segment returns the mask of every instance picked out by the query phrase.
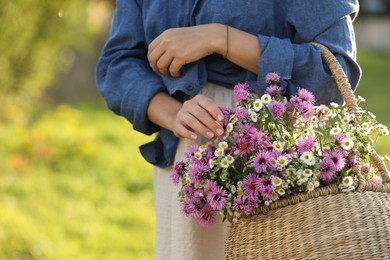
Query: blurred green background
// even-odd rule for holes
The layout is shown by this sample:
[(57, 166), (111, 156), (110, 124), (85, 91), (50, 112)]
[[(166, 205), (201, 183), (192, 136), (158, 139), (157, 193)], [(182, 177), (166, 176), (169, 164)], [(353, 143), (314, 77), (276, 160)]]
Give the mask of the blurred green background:
[[(134, 132), (127, 121), (116, 116), (108, 110), (97, 92), (94, 81), (94, 66), (108, 32), (115, 0), (72, 0), (62, 1), (26, 0), (8, 1), (0, 0), (0, 212), (0, 259), (153, 259), (154, 233), (154, 218), (152, 184), (152, 167), (142, 160), (137, 147), (152, 138)], [(363, 70), (363, 77), (357, 92), (367, 99), (365, 108), (377, 115), (378, 121), (390, 126), (390, 78), (390, 53), (386, 46), (378, 46), (364, 38), (373, 30), (365, 28), (374, 16), (362, 15), (357, 22), (357, 30), (359, 53), (358, 60)], [(390, 154), (389, 138), (383, 138), (376, 144), (381, 155)], [(378, 20), (389, 24), (387, 16), (383, 15)]]

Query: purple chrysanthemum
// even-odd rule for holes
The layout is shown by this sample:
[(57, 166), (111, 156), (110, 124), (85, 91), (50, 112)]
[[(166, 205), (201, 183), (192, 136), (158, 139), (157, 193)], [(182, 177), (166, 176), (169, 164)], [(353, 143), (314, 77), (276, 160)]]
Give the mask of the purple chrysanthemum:
[(311, 136), (309, 136), (305, 138), (307, 139), (302, 139), (298, 140), (296, 146), (299, 153), (301, 154), (307, 151), (313, 151), (314, 147), (316, 146), (316, 142), (314, 138)]
[(233, 202), (234, 201), (232, 208), (235, 212), (236, 211), (240, 213), (243, 213), (247, 215), (251, 214), (252, 208), (247, 202), (247, 197), (242, 195), (241, 195), (234, 198)]
[(295, 96), (292, 96), (289, 102), (290, 102), (290, 104), (293, 108), (298, 110), (301, 105), (302, 101), (299, 97)]
[(180, 182), (180, 178), (182, 177), (184, 168), (186, 164), (182, 161), (178, 161), (174, 166), (173, 168), (170, 176), (173, 183), (176, 185)]
[(257, 173), (262, 173), (267, 171), (267, 169), (270, 165), (272, 159), (274, 158), (272, 153), (262, 150), (258, 152), (258, 153), (255, 157), (252, 162), (252, 165)]
[(301, 102), (298, 108), (299, 111), (303, 119), (307, 120), (311, 118), (314, 114), (314, 110), (313, 105), (307, 102)]
[(268, 94), (273, 97), (277, 97), (281, 95), (281, 88), (277, 85), (271, 85), (266, 88), (264, 92), (267, 94)]
[(241, 121), (245, 119), (248, 115), (248, 113), (246, 109), (241, 107), (238, 107), (235, 112), (235, 114), (238, 120)]
[(269, 200), (273, 199), (273, 195), (274, 187), (273, 187), (271, 179), (264, 178), (260, 178), (259, 187), (261, 195), (262, 196), (264, 200)]
[(217, 183), (214, 181), (210, 181), (209, 184), (209, 186), (207, 194), (207, 200), (211, 207), (215, 210), (221, 210), (225, 207), (227, 199), (227, 193), (222, 187), (218, 187)]
[(188, 172), (188, 175), (192, 181), (196, 184), (203, 184), (206, 178), (205, 173), (209, 170), (209, 166), (207, 162), (207, 164), (201, 162), (197, 163), (193, 163), (191, 168)]
[(336, 177), (337, 175), (336, 167), (334, 163), (331, 158), (327, 157), (326, 156), (320, 164), (320, 171), (319, 178), (325, 182), (328, 183), (332, 182)]
[(209, 205), (207, 205), (201, 210), (196, 218), (198, 222), (201, 226), (206, 227), (210, 226), (215, 220), (215, 213)]
[(240, 83), (236, 85), (235, 86), (233, 92), (233, 96), (235, 101), (237, 102), (241, 102), (246, 100), (249, 96), (249, 85), (246, 83), (242, 84)]
[(343, 153), (340, 151), (332, 151), (329, 155), (329, 157), (333, 162), (336, 168), (336, 171), (339, 171), (343, 169), (346, 163), (344, 157), (343, 158)]
[(273, 102), (268, 105), (268, 108), (271, 114), (274, 118), (279, 118), (283, 116), (286, 111), (286, 106), (283, 102), (277, 101)]
[(250, 174), (244, 178), (243, 181), (243, 190), (248, 196), (248, 197), (252, 199), (257, 198), (260, 193), (259, 185), (261, 182), (261, 178), (257, 176), (254, 174)]
[(314, 104), (315, 100), (315, 98), (313, 94), (309, 91), (305, 89), (301, 88), (298, 91), (298, 97), (302, 100), (310, 104)]
[(274, 72), (275, 73), (268, 73), (266, 76), (266, 80), (267, 84), (272, 85), (277, 85), (280, 81), (280, 77), (278, 73)]

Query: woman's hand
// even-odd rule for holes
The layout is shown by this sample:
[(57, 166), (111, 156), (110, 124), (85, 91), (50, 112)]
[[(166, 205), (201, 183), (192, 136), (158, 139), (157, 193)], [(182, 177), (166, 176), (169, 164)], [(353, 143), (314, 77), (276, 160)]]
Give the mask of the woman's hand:
[(201, 94), (198, 94), (193, 98), (183, 103), (182, 107), (177, 113), (173, 121), (172, 130), (177, 137), (193, 139), (197, 138), (196, 132), (209, 139), (223, 134), (224, 132), (223, 128), (220, 123), (223, 119), (223, 116), (219, 108), (213, 100)]
[(226, 46), (226, 26), (219, 24), (209, 24), (205, 25), (202, 25), (190, 27), (176, 28), (166, 30), (160, 35), (149, 45), (148, 58), (150, 65), (154, 72), (167, 76), (177, 77), (180, 76), (180, 70), (183, 65), (196, 61), (209, 55), (215, 53), (224, 53)]

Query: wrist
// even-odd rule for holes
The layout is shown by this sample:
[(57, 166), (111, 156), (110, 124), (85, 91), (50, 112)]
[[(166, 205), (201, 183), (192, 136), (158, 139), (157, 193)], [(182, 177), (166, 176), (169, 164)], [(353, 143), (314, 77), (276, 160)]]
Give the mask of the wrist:
[(228, 40), (227, 35), (228, 37), (227, 30), (227, 25), (219, 24), (211, 24), (211, 33), (212, 37), (210, 42), (211, 48), (212, 53), (216, 53), (221, 55), (225, 57), (225, 56), (227, 52)]

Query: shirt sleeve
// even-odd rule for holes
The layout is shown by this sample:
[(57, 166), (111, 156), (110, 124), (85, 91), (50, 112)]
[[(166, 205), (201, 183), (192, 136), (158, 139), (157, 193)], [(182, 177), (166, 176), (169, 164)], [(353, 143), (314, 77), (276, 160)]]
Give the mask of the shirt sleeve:
[(265, 75), (270, 72), (278, 72), (282, 80), (281, 85), (285, 95), (290, 96), (295, 94), (299, 88), (304, 88), (312, 92), (316, 97), (317, 103), (326, 104), (333, 102), (341, 103), (343, 99), (329, 70), (322, 60), (320, 49), (309, 42), (316, 42), (325, 45), (336, 57), (350, 81), (352, 88), (355, 89), (361, 76), (361, 71), (356, 61), (356, 49), (354, 32), (352, 23), (358, 11), (358, 5), (356, 1), (314, 0), (310, 1), (297, 0), (288, 2), (287, 24), (294, 33), (292, 37), (284, 39), (259, 34), (259, 39), (262, 51), (258, 64), (259, 68), (258, 81), (258, 91), (263, 91), (266, 86)]
[(134, 129), (146, 134), (150, 134), (159, 131), (160, 127), (147, 119), (147, 110), (150, 99), (158, 92), (167, 91), (160, 77), (152, 71), (147, 60), (147, 45), (144, 36), (141, 7), (135, 0), (118, 0), (114, 15), (111, 31), (107, 42), (103, 49), (96, 68), (96, 79), (99, 90), (106, 102), (108, 107), (115, 113), (124, 117), (132, 123)]

